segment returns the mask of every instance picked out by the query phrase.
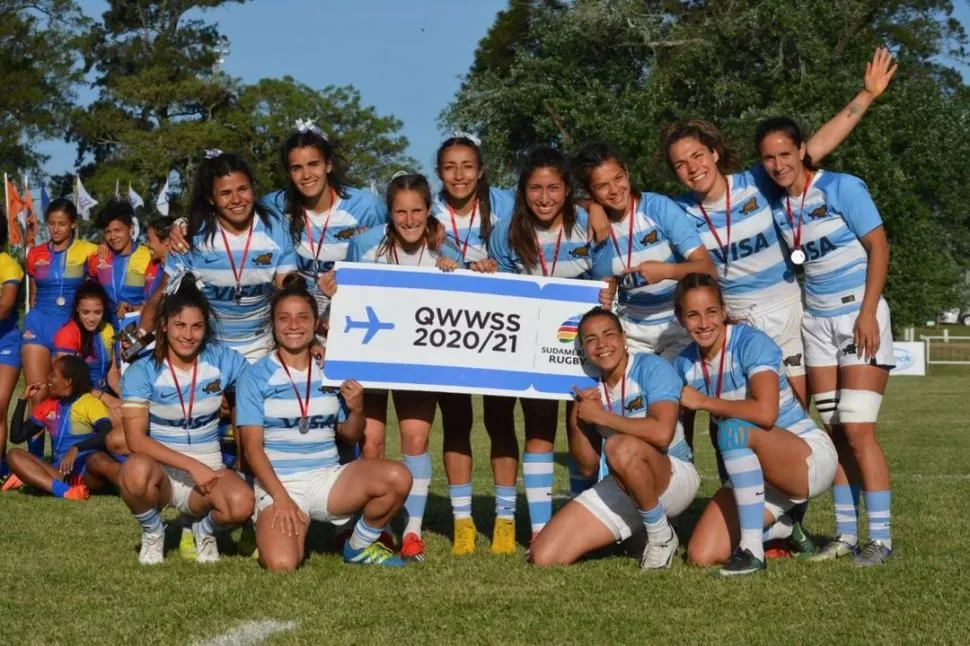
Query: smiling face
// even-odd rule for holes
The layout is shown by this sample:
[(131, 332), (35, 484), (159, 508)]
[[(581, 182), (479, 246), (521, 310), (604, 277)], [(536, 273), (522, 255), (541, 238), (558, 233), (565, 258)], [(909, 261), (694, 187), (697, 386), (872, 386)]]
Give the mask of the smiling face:
[(767, 134), (761, 141), (759, 145), (759, 153), (762, 165), (774, 181), (783, 189), (790, 189), (805, 172), (803, 162), (807, 150), (804, 142), (800, 147), (783, 132), (776, 131)]
[(629, 206), (631, 188), (629, 175), (626, 169), (616, 160), (608, 160), (592, 170), (589, 177), (590, 192), (595, 201), (604, 207), (617, 211), (623, 211)]
[(717, 293), (713, 287), (697, 287), (689, 291), (682, 297), (680, 322), (703, 351), (717, 346), (724, 335), (726, 314), (723, 304), (719, 301)]
[(331, 172), (333, 167), (332, 162), (326, 160), (320, 150), (314, 146), (307, 146), (292, 149), (288, 155), (288, 172), (290, 179), (301, 195), (309, 202), (315, 202), (328, 188), (327, 175)]
[(253, 213), (253, 191), (250, 180), (244, 172), (234, 171), (228, 175), (216, 177), (213, 182), (211, 201), (219, 218), (236, 230), (242, 230), (248, 227)]
[(164, 262), (169, 250), (169, 239), (162, 240), (157, 234), (154, 227), (149, 227), (146, 234), (147, 245), (151, 252), (153, 261), (158, 262)]
[(62, 211), (54, 211), (47, 216), (47, 224), (50, 241), (55, 245), (65, 243), (71, 236), (74, 229), (74, 224), (67, 213)]
[(672, 167), (681, 183), (690, 190), (698, 195), (705, 196), (713, 189), (720, 173), (717, 166), (720, 156), (694, 137), (685, 137), (678, 140), (669, 146), (668, 156)]
[(72, 393), (72, 382), (64, 376), (60, 362), (55, 362), (48, 380), (48, 384), (50, 395), (55, 398), (62, 398), (69, 397)]
[(426, 230), (430, 211), (423, 195), (417, 191), (405, 189), (399, 191), (394, 195), (391, 215), (394, 229), (406, 245), (415, 245), (422, 241)]
[(473, 148), (461, 144), (451, 146), (441, 153), (441, 162), (438, 172), (445, 191), (450, 198), (458, 202), (466, 200), (473, 196), (484, 173), (484, 169), (480, 163), (477, 153)]
[(86, 331), (93, 332), (100, 326), (103, 320), (104, 312), (104, 306), (100, 298), (82, 298), (79, 302), (77, 308), (79, 320)]
[(316, 320), (313, 309), (307, 299), (296, 296), (287, 296), (279, 301), (276, 305), (273, 316), (273, 325), (274, 335), (278, 345), (290, 353), (297, 354), (308, 349), (314, 338), (314, 331), (316, 327)]
[(585, 355), (595, 365), (604, 373), (611, 372), (623, 364), (627, 357), (626, 340), (624, 333), (612, 317), (604, 314), (590, 317), (583, 324), (579, 332)]
[(526, 184), (525, 198), (528, 208), (544, 226), (552, 226), (561, 215), (566, 199), (566, 183), (555, 168), (549, 167), (541, 167), (534, 170), (530, 175)]
[(167, 319), (164, 331), (170, 349), (183, 361), (190, 362), (194, 360), (203, 341), (206, 330), (206, 322), (200, 309), (196, 307), (187, 306)]
[(112, 220), (106, 225), (104, 233), (104, 241), (113, 252), (118, 253), (122, 253), (126, 251), (132, 240), (132, 228), (119, 220)]

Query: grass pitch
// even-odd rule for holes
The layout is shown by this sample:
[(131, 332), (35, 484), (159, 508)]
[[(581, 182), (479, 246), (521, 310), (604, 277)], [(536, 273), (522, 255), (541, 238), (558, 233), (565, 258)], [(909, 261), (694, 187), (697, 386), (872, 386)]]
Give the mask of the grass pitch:
[[(309, 541), (313, 553), (298, 572), (286, 575), (267, 574), (249, 559), (228, 555), (213, 568), (180, 561), (171, 532), (166, 563), (153, 569), (138, 566), (139, 529), (119, 499), (102, 495), (82, 504), (17, 493), (0, 496), (0, 644), (189, 643), (215, 638), (248, 621), (272, 620), (297, 624), (266, 639), (275, 644), (330, 643), (815, 643), (832, 644), (965, 643), (970, 633), (970, 555), (970, 425), (962, 408), (970, 395), (970, 368), (943, 366), (925, 378), (892, 378), (884, 401), (880, 434), (893, 473), (893, 534), (897, 557), (883, 568), (855, 569), (848, 560), (819, 564), (772, 560), (765, 574), (723, 581), (678, 560), (668, 572), (641, 574), (634, 559), (620, 556), (592, 560), (567, 568), (538, 569), (526, 566), (524, 545), (514, 557), (494, 557), (487, 551), (493, 516), (487, 442), (483, 428), (474, 431), (476, 449), (474, 515), (480, 529), (478, 554), (460, 559), (450, 555), (451, 514), (440, 457), (440, 427), (433, 432), (435, 471), (426, 519), (427, 562), (398, 571), (346, 566), (329, 548), (332, 529), (314, 526)], [(717, 484), (712, 448), (699, 437), (696, 461), (704, 479), (699, 497), (679, 524), (684, 538)], [(831, 496), (825, 495), (811, 504), (805, 526), (820, 539), (833, 535)], [(564, 437), (559, 438), (555, 493), (567, 491)], [(524, 495), (520, 495), (517, 523), (522, 546), (529, 534)], [(388, 437), (389, 455), (398, 455), (393, 431)]]

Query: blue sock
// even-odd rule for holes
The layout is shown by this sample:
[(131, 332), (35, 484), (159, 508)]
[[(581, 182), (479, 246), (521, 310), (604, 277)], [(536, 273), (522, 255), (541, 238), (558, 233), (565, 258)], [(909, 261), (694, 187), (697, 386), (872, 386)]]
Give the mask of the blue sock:
[(655, 543), (657, 542), (662, 543), (666, 541), (670, 538), (670, 528), (663, 506), (659, 503), (649, 510), (638, 510), (642, 519), (648, 538), (648, 542)]
[(164, 530), (159, 512), (155, 509), (149, 509), (147, 511), (134, 515), (145, 535), (162, 535)]
[(431, 456), (427, 451), (419, 455), (403, 455), (403, 463), (411, 472), (413, 481), (411, 489), (404, 505), (408, 520), (403, 534), (414, 533), (420, 538), (424, 511), (425, 510), (432, 472)]
[(516, 509), (517, 495), (517, 491), (515, 486), (509, 486), (495, 485), (495, 511), (497, 519), (505, 519), (510, 520), (514, 519)]
[(858, 509), (858, 496), (854, 495), (853, 488), (846, 484), (835, 484), (832, 489), (836, 522), (836, 533), (839, 539), (851, 545), (856, 545), (858, 541), (857, 517)]
[(552, 451), (545, 453), (524, 452), (523, 472), (531, 526), (533, 534), (537, 534), (550, 520), (552, 513), (552, 494), (554, 461), (554, 455)]
[(764, 561), (763, 536), (764, 496), (764, 479), (760, 463), (755, 453), (750, 448), (742, 448), (723, 451), (724, 465), (727, 472), (739, 514), (741, 536), (740, 547), (749, 551), (758, 559)]
[(452, 506), (454, 518), (455, 520), (471, 518), (472, 484), (470, 483), (455, 485), (449, 485), (449, 496)]
[(9, 467), (4, 457), (0, 457), (0, 478), (4, 477), (10, 474)]
[(359, 551), (364, 549), (375, 543), (379, 538), (384, 528), (375, 528), (371, 527), (365, 522), (363, 518), (360, 518), (354, 528), (352, 535), (348, 540), (348, 544), (351, 549), (355, 551)]
[(212, 513), (210, 510), (196, 525), (196, 526), (201, 534), (210, 536), (214, 535), (218, 532), (223, 530), (223, 527), (216, 522), (212, 517)]
[(62, 480), (54, 479), (52, 482), (52, 494), (56, 497), (63, 498), (69, 489), (70, 488), (68, 484)]
[(570, 494), (574, 498), (597, 483), (595, 477), (588, 477), (580, 473), (575, 462), (571, 456), (568, 461), (568, 467), (570, 483)]
[(890, 529), (891, 513), (890, 509), (891, 497), (891, 490), (871, 491), (864, 492), (864, 496), (868, 525), (869, 540), (881, 543), (891, 550), (892, 546)]
[(35, 457), (41, 460), (44, 456), (45, 442), (45, 438), (44, 434), (38, 434), (28, 440), (27, 445), (28, 452)]

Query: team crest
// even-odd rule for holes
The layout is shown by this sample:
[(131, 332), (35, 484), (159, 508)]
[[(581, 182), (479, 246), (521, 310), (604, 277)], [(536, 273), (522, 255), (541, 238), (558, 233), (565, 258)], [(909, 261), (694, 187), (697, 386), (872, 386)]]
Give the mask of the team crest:
[(570, 251), (570, 256), (578, 258), (585, 258), (589, 256), (590, 248), (590, 244), (585, 245), (580, 247), (575, 248)]
[(646, 245), (655, 244), (658, 240), (659, 237), (656, 229), (655, 229), (645, 235), (641, 240), (641, 244)]
[(217, 394), (221, 392), (220, 381), (218, 380), (214, 380), (203, 387), (203, 392), (210, 394)]
[(783, 363), (785, 366), (796, 367), (800, 366), (802, 363), (802, 352), (794, 355), (789, 356), (784, 359)]
[(809, 213), (809, 217), (813, 219), (820, 219), (826, 217), (827, 213), (827, 208), (824, 204), (818, 207)]
[(51, 262), (50, 258), (42, 257), (37, 259), (34, 263), (36, 267), (48, 266)]
[(755, 212), (758, 208), (758, 203), (756, 197), (751, 197), (741, 208), (741, 212), (744, 214), (749, 214)]
[(645, 405), (643, 399), (642, 395), (640, 395), (625, 405), (625, 410), (628, 412), (633, 412), (644, 408)]
[(335, 238), (339, 240), (349, 240), (357, 233), (357, 229), (353, 227), (349, 227), (343, 229), (335, 235)]
[(271, 264), (273, 256), (273, 252), (268, 252), (253, 258), (253, 263), (258, 266), (268, 266)]

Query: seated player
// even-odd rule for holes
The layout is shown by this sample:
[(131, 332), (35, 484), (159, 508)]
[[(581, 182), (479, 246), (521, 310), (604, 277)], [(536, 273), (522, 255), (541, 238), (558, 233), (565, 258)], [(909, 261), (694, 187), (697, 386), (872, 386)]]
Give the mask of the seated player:
[(112, 428), (108, 410), (104, 403), (92, 395), (88, 366), (78, 357), (66, 356), (54, 361), (49, 386), (50, 397), (35, 407), (30, 418), (25, 421), (24, 416), (29, 400), (42, 387), (34, 383), (25, 389), (15, 408), (10, 438), (13, 443), (22, 443), (46, 430), (51, 437), (52, 461), (48, 463), (19, 448), (10, 449), (8, 459), (11, 471), (22, 482), (58, 497), (74, 500), (87, 500), (90, 491), (97, 491), (108, 483), (117, 484), (120, 465), (104, 452), (106, 439)]
[(640, 561), (642, 570), (669, 568), (680, 542), (667, 519), (681, 514), (693, 501), (700, 482), (678, 418), (681, 383), (669, 362), (652, 353), (629, 353), (620, 319), (607, 309), (595, 308), (584, 315), (579, 324), (579, 334), (586, 357), (601, 370), (602, 385), (579, 393), (569, 424), (571, 454), (581, 474), (591, 477), (604, 462), (609, 474), (566, 505), (536, 538), (530, 550), (531, 561), (537, 565), (569, 564), (590, 552), (645, 531), (647, 542)]

